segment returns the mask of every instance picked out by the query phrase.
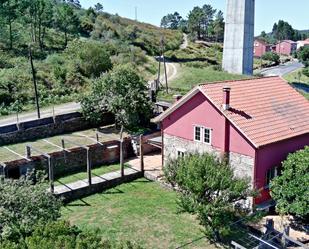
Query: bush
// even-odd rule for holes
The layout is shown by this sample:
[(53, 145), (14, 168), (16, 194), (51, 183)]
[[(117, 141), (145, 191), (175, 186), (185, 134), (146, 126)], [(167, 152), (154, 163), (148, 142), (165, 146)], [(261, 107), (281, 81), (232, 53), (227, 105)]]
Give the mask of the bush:
[(297, 55), (298, 59), (307, 67), (309, 67), (309, 46), (303, 46), (305, 47), (301, 47), (298, 52)]
[(270, 187), (271, 191), (271, 195), (276, 202), (277, 203), (276, 207), (279, 212), (283, 214), (291, 214), (296, 215), (308, 221), (309, 217), (309, 204), (308, 200), (309, 194), (309, 146), (304, 148), (304, 149), (289, 155), (287, 159), (283, 162), (282, 175), (277, 177), (271, 182)]
[(234, 176), (233, 169), (224, 162), (219, 161), (215, 156), (207, 154), (197, 155), (190, 155), (170, 161), (164, 169), (166, 180), (171, 184), (179, 189), (181, 194), (179, 200), (179, 206), (182, 210), (190, 213), (197, 214), (198, 218), (205, 229), (205, 233), (208, 238), (218, 240), (223, 236), (227, 235), (231, 232), (229, 224), (245, 214), (244, 210), (236, 208), (238, 202), (245, 199), (253, 193), (249, 189), (249, 179), (239, 179)]
[(5, 180), (0, 183), (0, 227), (0, 238), (17, 242), (20, 237), (26, 236), (32, 232), (36, 224), (40, 222), (46, 224), (47, 222), (55, 220), (60, 217), (60, 212), (61, 202), (58, 200), (51, 194), (46, 191), (46, 185), (41, 182), (36, 183), (35, 185), (28, 175), (28, 177), (17, 180)]
[(0, 242), (0, 248), (3, 249), (71, 249), (140, 249), (142, 248), (128, 241), (124, 243), (111, 242), (110, 240), (105, 240), (100, 236), (99, 231), (83, 231), (75, 226), (70, 226), (69, 222), (61, 221), (55, 222), (50, 222), (43, 224), (36, 225), (32, 234), (24, 238), (22, 237), (18, 242), (14, 242), (7, 240)]
[(276, 65), (280, 63), (280, 57), (277, 53), (273, 52), (267, 52), (263, 54), (261, 58), (264, 60), (266, 60), (274, 62)]
[(69, 44), (67, 50), (66, 48), (66, 53), (68, 57), (80, 70), (83, 75), (87, 77), (99, 77), (102, 73), (107, 71), (111, 69), (112, 67), (110, 56), (103, 44), (95, 41), (85, 41), (75, 40)]
[(302, 72), (305, 76), (309, 77), (309, 67), (307, 67), (303, 69)]

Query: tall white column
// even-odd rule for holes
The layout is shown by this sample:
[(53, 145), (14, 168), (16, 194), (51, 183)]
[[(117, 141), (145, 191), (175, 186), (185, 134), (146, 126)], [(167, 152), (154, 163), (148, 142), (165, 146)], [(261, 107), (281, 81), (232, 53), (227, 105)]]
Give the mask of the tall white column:
[(253, 73), (254, 40), (255, 0), (227, 0), (226, 20), (225, 29), (224, 47), (223, 58), (223, 69), (229, 73), (240, 74), (252, 75)]

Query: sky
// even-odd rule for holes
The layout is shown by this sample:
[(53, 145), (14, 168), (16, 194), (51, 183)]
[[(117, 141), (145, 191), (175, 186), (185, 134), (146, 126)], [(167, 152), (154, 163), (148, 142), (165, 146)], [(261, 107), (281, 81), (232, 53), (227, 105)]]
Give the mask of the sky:
[[(124, 17), (135, 19), (135, 7), (137, 7), (137, 16), (139, 21), (150, 23), (159, 26), (161, 18), (168, 13), (179, 12), (183, 17), (187, 17), (188, 13), (195, 6), (201, 6), (205, 4), (210, 4), (215, 8), (221, 10), (226, 13), (225, 8), (226, 0), (157, 0), (79, 0), (83, 7), (87, 8), (94, 5), (99, 2), (104, 5), (104, 11), (114, 14), (118, 14)], [(263, 31), (270, 32), (274, 23), (281, 19), (287, 21), (296, 29), (300, 30), (309, 29), (309, 19), (308, 15), (309, 5), (309, 0), (256, 0), (255, 34), (258, 35)]]

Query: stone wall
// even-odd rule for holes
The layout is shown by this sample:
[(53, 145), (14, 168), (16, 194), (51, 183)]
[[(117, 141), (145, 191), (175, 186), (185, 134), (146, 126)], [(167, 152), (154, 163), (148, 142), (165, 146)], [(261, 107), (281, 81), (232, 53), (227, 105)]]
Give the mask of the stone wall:
[(243, 155), (236, 153), (230, 152), (229, 157), (229, 162), (231, 166), (234, 170), (234, 173), (236, 177), (246, 177), (250, 179), (252, 185), (254, 170), (254, 165), (255, 161), (254, 158), (253, 158), (249, 156)]
[(168, 134), (164, 134), (164, 155), (165, 161), (169, 159), (173, 159), (177, 158), (178, 154), (178, 151), (186, 153), (211, 153), (218, 157), (220, 156), (220, 151), (217, 150), (210, 145), (208, 145), (204, 143), (187, 140), (179, 137), (167, 135)]
[[(81, 171), (86, 171), (87, 160), (86, 151), (84, 148), (79, 147), (68, 150), (70, 152), (64, 151), (60, 151), (48, 154), (52, 157), (52, 159), (54, 166), (54, 174), (56, 178), (60, 176), (64, 176), (73, 173)], [(119, 141), (114, 141), (104, 142), (103, 145), (97, 144), (90, 145), (90, 155), (91, 163), (92, 167), (107, 165), (112, 163), (119, 162), (120, 154), (119, 145)], [(32, 156), (30, 161), (25, 160), (25, 159), (13, 161), (6, 163), (6, 173), (8, 177), (17, 178), (22, 174), (26, 173), (28, 169), (35, 168), (41, 170), (47, 170), (47, 159), (43, 156)], [(126, 158), (134, 156), (130, 138), (126, 138), (124, 141), (124, 157)]]
[[(92, 124), (84, 120), (81, 114), (77, 112), (73, 113), (55, 116), (55, 120), (52, 117), (20, 123), (17, 128), (17, 125), (11, 125), (0, 127), (0, 146), (2, 145), (13, 144), (41, 138), (49, 137), (61, 134), (92, 128), (93, 126)], [(109, 125), (114, 123), (114, 118), (112, 114), (106, 113), (103, 118), (101, 125)]]

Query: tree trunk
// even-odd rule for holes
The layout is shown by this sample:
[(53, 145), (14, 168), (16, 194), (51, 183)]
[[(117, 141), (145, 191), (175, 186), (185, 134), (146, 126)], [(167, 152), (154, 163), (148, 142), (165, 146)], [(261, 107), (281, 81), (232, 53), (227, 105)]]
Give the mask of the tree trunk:
[(9, 23), (9, 36), (10, 42), (9, 47), (10, 51), (13, 47), (13, 42), (12, 27), (12, 21), (10, 18)]
[(67, 33), (66, 29), (64, 32), (65, 38), (65, 46), (64, 46), (66, 49), (68, 42)]
[(124, 128), (122, 124), (120, 134), (120, 159), (121, 173), (121, 177), (125, 176), (124, 175), (124, 158), (123, 143), (123, 132)]

